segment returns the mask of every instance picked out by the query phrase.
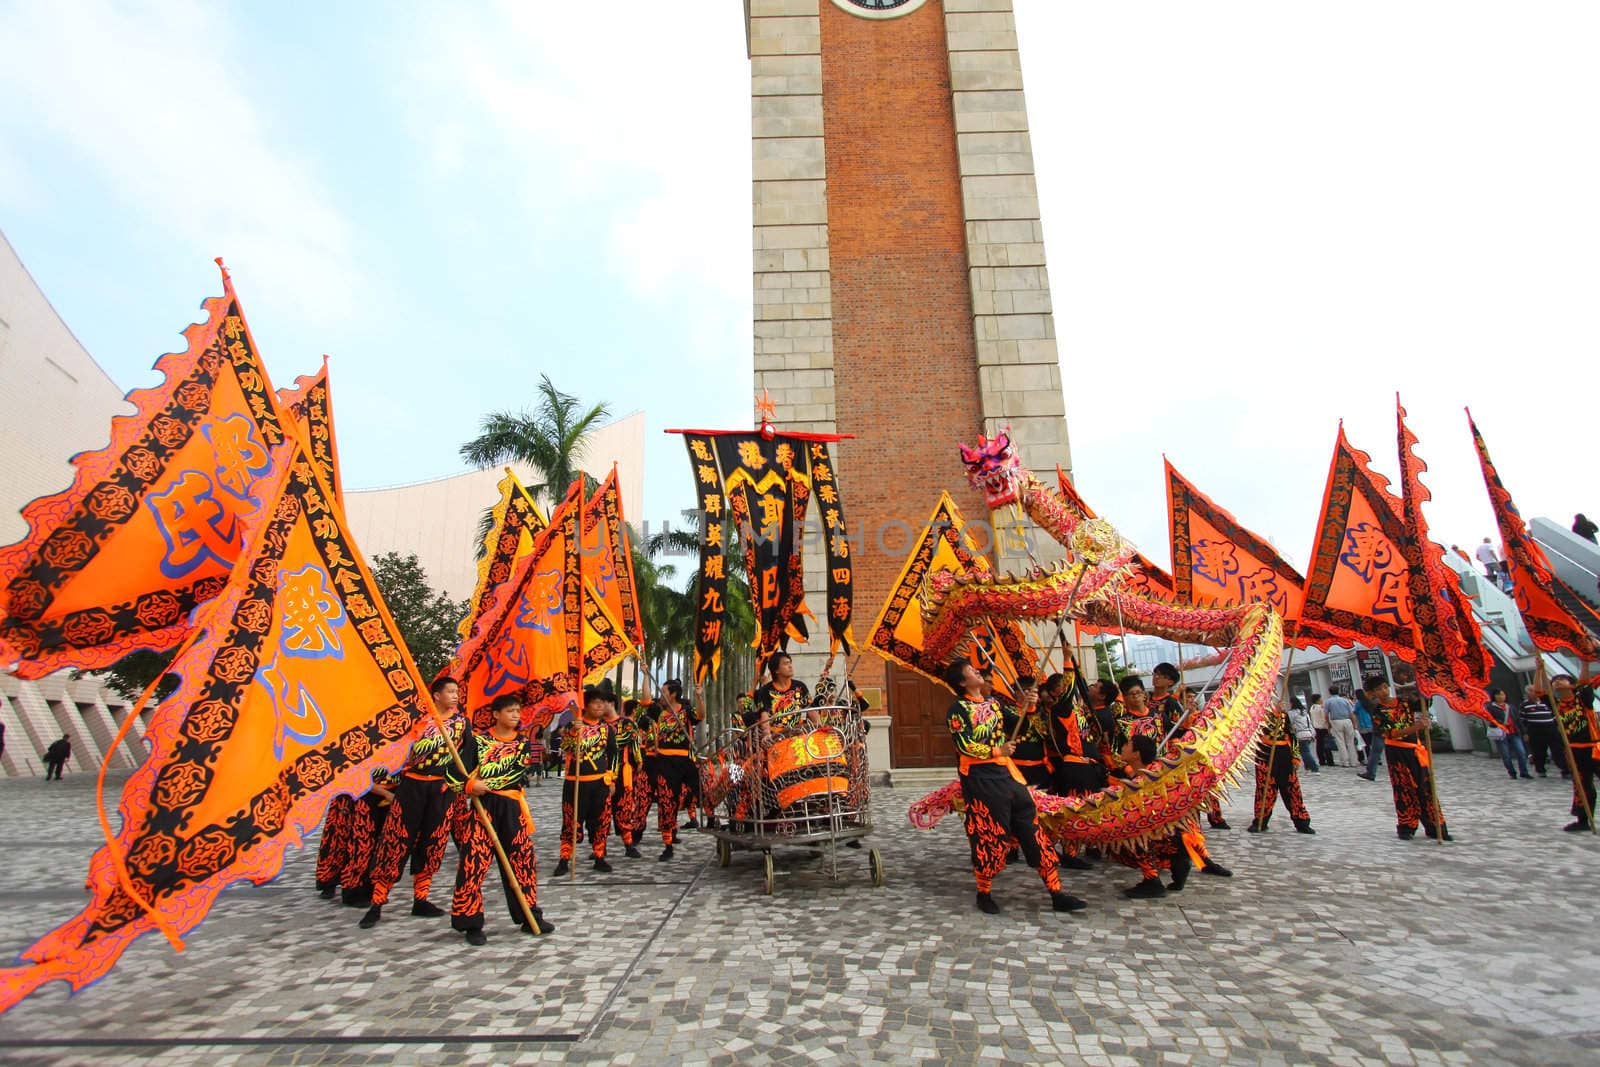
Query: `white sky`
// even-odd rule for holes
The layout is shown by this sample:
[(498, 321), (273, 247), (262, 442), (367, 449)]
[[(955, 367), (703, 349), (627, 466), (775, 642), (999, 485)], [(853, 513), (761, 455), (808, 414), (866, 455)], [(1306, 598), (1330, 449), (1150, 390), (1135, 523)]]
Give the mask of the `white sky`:
[[(122, 386), (136, 386), (217, 284), (210, 257), (225, 254), (278, 385), (332, 354), (342, 456), (350, 485), (386, 484), (448, 474), (484, 410), (518, 404), (545, 370), (566, 390), (649, 416), (646, 518), (672, 517), (691, 500), (682, 446), (655, 433), (667, 425), (738, 425), (750, 415), (749, 73), (737, 0), (684, 3), (280, 6), (0, 2), (0, 224), (68, 323)], [(1322, 4), (1016, 1), (1076, 472), (1085, 496), (1155, 558), (1166, 559), (1160, 455), (1303, 566), (1339, 418), (1383, 473), (1395, 473), (1393, 395), (1402, 392), (1432, 471), (1434, 536), (1469, 546), (1493, 529), (1461, 409), (1469, 403), (1524, 514), (1600, 513), (1591, 446), (1600, 283), (1600, 4), (1408, 2)]]

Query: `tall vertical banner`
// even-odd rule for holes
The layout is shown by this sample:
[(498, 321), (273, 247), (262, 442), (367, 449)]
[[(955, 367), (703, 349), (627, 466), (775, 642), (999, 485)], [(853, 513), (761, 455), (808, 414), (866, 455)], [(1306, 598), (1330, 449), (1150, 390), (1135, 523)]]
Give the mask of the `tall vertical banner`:
[(622, 507), (618, 472), (615, 466), (584, 508), (581, 525), (583, 567), (591, 587), (634, 646), (643, 649), (644, 637), (630, 539)]
[(1600, 615), (1554, 573), (1541, 547), (1531, 537), (1509, 492), (1498, 475), (1485, 442), (1468, 411), (1469, 426), (1501, 536), (1518, 607), (1534, 645), (1543, 651), (1567, 650), (1587, 660), (1600, 659)]
[(853, 603), (852, 566), (842, 500), (839, 495), (832, 456), (826, 441), (811, 441), (809, 445), (811, 486), (818, 503), (824, 541), (824, 549), (827, 572), (827, 622), (830, 634), (830, 652), (834, 652), (842, 645), (847, 649), (854, 647), (855, 641), (851, 627)]
[(827, 564), (829, 648), (853, 644), (850, 625), (853, 590), (841, 491), (826, 445), (839, 435), (782, 434), (766, 422), (756, 431), (668, 430), (684, 435), (703, 515), (696, 629), (695, 675), (700, 680), (717, 671), (726, 613), (726, 536), (733, 530), (739, 534), (757, 631), (755, 645), (760, 660), (792, 640), (809, 640), (803, 566), (804, 526), (813, 492), (822, 493), (824, 548)]
[(0, 654), (20, 677), (37, 678), (63, 667), (102, 668), (135, 651), (171, 649), (189, 633), (188, 614), (221, 591), (264, 504), (265, 490), (281, 467), (289, 434), (226, 270), (223, 296), (204, 301), (205, 321), (186, 328), (187, 349), (160, 357), (155, 366), (165, 377), (160, 385), (127, 394), (135, 414), (113, 418), (108, 445), (73, 457), (74, 480), (67, 489), (24, 506), (28, 535), (0, 552)]
[(376, 767), (394, 771), (402, 763), (415, 726), (430, 712), (425, 687), (373, 580), (306, 453), (295, 442), (288, 459), (260, 489), (262, 510), (222, 591), (196, 612), (194, 633), (170, 667), (182, 679), (176, 692), (154, 709), (146, 735), (151, 754), (121, 790), (120, 827), (91, 860), (83, 911), (21, 954), (24, 965), (0, 972), (0, 1011), (48, 981), (66, 980), (75, 990), (104, 975), (133, 940), (158, 928), (181, 949), (180, 936), (200, 923), (225, 887), (244, 879), (261, 884), (278, 875), (285, 850), (318, 825), (333, 795), (364, 792)]
[(699, 566), (697, 581), (697, 614), (695, 632), (695, 677), (698, 682), (715, 675), (720, 667), (722, 634), (726, 613), (727, 580), (725, 551), (727, 532), (725, 524), (730, 517), (710, 435), (690, 432), (683, 435), (692, 467), (701, 516)]

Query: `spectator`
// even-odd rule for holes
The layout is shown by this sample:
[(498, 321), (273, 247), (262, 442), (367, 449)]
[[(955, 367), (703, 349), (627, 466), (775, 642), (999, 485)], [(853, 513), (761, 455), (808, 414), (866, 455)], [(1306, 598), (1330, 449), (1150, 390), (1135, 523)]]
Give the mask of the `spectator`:
[(1315, 732), (1317, 761), (1321, 765), (1333, 765), (1333, 742), (1330, 723), (1321, 694), (1314, 693), (1311, 697), (1309, 711), (1312, 727)]
[(1333, 736), (1343, 766), (1352, 767), (1358, 764), (1356, 740), (1355, 705), (1345, 696), (1342, 687), (1335, 687), (1326, 704), (1326, 711)]
[(1290, 731), (1299, 748), (1303, 764), (1308, 771), (1321, 772), (1313, 748), (1315, 736), (1309, 715), (1297, 701), (1288, 708), (1287, 715)]
[(1485, 537), (1476, 550), (1475, 554), (1478, 561), (1483, 565), (1487, 577), (1498, 586), (1502, 583), (1503, 570), (1501, 557), (1492, 544), (1489, 537)]
[(1554, 712), (1549, 704), (1544, 701), (1543, 696), (1534, 686), (1528, 685), (1525, 692), (1526, 698), (1521, 709), (1523, 735), (1529, 756), (1539, 777), (1547, 777), (1546, 762), (1554, 762), (1563, 778), (1569, 775)]
[(1600, 532), (1600, 527), (1593, 521), (1589, 519), (1582, 513), (1576, 513), (1571, 529), (1573, 533), (1593, 543), (1597, 542), (1597, 532)]
[(1522, 778), (1531, 779), (1527, 763), (1527, 752), (1523, 742), (1520, 709), (1514, 709), (1509, 705), (1506, 690), (1496, 688), (1486, 709), (1496, 724), (1488, 730), (1490, 740), (1498, 742), (1503, 765), (1512, 779)]
[(1366, 749), (1366, 768), (1357, 775), (1369, 781), (1375, 781), (1375, 772), (1384, 752), (1384, 735), (1374, 726), (1374, 712), (1379, 710), (1377, 693), (1388, 691), (1385, 679), (1366, 679), (1363, 684), (1363, 691), (1356, 697), (1356, 714), (1358, 726)]
[(46, 777), (47, 781), (51, 779), (61, 780), (64, 766), (70, 756), (71, 746), (68, 736), (64, 734), (61, 738), (49, 745), (42, 757), (47, 770)]

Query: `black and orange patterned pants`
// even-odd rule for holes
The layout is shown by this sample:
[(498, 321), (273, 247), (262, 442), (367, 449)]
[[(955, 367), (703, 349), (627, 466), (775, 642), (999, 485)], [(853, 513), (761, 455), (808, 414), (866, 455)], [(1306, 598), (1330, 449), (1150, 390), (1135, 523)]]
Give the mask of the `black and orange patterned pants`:
[(1146, 880), (1158, 879), (1163, 868), (1170, 868), (1175, 876), (1182, 870), (1192, 867), (1191, 855), (1182, 830), (1169, 836), (1130, 850), (1116, 850), (1112, 855), (1122, 864), (1139, 870), (1142, 878)]
[(1257, 762), (1255, 768), (1254, 822), (1263, 829), (1267, 827), (1277, 800), (1281, 796), (1285, 807), (1296, 824), (1309, 823), (1310, 817), (1304, 802), (1295, 762), (1287, 746), (1274, 746), (1266, 762)]
[(568, 778), (563, 781), (560, 859), (570, 860), (573, 856), (575, 844), (580, 840), (579, 831), (588, 836), (593, 856), (597, 859), (605, 858), (611, 818), (611, 788), (602, 780), (581, 782)]
[(611, 809), (615, 831), (626, 846), (636, 846), (645, 831), (651, 795), (650, 781), (642, 771), (636, 769), (632, 777), (631, 786), (625, 787), (621, 775), (612, 790)]
[(349, 900), (371, 892), (371, 868), (376, 848), (380, 840), (390, 808), (375, 794), (369, 793), (355, 803), (350, 830), (350, 845), (338, 881)]
[(1443, 822), (1442, 813), (1435, 802), (1430, 768), (1421, 767), (1417, 756), (1412, 750), (1396, 745), (1387, 745), (1385, 750), (1397, 819), (1397, 829), (1402, 832), (1414, 832), (1420, 822), (1427, 831), (1433, 831)]
[(965, 809), (965, 825), (971, 848), (972, 862), (978, 893), (990, 893), (994, 877), (1006, 866), (1006, 856), (1014, 838), (1027, 865), (1037, 870), (1049, 892), (1061, 891), (1058, 857), (1037, 821), (1035, 805), (1026, 788), (1013, 779), (1000, 766), (980, 765), (960, 778)]
[(393, 790), (395, 796), (372, 862), (372, 904), (382, 907), (409, 856), (413, 881), (414, 900), (426, 900), (434, 876), (441, 865), (449, 835), (452, 795), (448, 793), (442, 780), (429, 781), (403, 776)]
[(342, 794), (335, 797), (328, 806), (323, 825), (314, 880), (319, 889), (327, 889), (337, 886), (351, 846), (352, 821), (356, 802), (351, 796)]
[(653, 762), (652, 792), (657, 808), (658, 829), (666, 846), (676, 843), (678, 809), (687, 800), (692, 812), (694, 801), (699, 791), (699, 771), (692, 758), (684, 756), (656, 756)]
[[(483, 882), (491, 868), (499, 865), (481, 816), (468, 804), (469, 817), (460, 823), (459, 859), (451, 907), (451, 926), (457, 930), (481, 929), (484, 924)], [(511, 798), (490, 794), (480, 798), (530, 908), (537, 906), (537, 868), (532, 836), (521, 805)], [(510, 878), (502, 866), (501, 879), (510, 916), (515, 924), (526, 922)]]

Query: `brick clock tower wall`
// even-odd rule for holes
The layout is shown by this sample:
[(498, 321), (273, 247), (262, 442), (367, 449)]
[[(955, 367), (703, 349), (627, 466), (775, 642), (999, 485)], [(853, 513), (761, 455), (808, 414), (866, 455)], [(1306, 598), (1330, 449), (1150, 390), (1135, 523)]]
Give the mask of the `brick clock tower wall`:
[[(1025, 464), (1043, 476), (1068, 463), (1064, 409), (1010, 0), (916, 0), (886, 5), (844, 0), (747, 0), (746, 9), (752, 72), (755, 359), (756, 387), (771, 392), (780, 428), (856, 435), (834, 446), (855, 553), (855, 632), (863, 642), (940, 490), (950, 490), (969, 520), (990, 517), (961, 474), (955, 445), (1010, 424)], [(914, 726), (924, 739), (891, 746), (899, 765), (948, 762), (934, 706), (948, 695), (921, 693), (869, 651), (852, 675), (897, 734)], [(807, 578), (817, 622), (811, 645), (794, 647), (800, 677), (814, 679), (826, 651), (820, 567), (813, 562)], [(1040, 559), (1059, 555), (1047, 538), (1033, 539)], [(1002, 567), (1026, 560), (999, 547)]]

